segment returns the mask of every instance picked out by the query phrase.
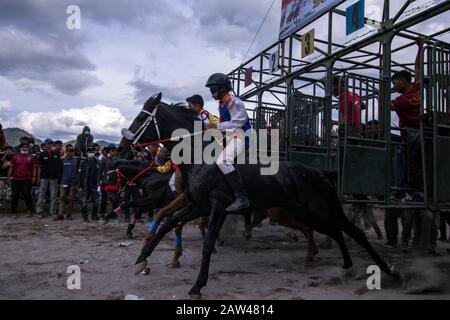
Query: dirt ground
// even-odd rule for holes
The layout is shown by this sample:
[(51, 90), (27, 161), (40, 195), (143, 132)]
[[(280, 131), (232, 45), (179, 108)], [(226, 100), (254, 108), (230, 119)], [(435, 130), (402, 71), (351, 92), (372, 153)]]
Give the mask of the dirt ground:
[[(50, 218), (42, 219), (21, 217), (15, 221), (7, 212), (0, 214), (0, 299), (97, 299), (120, 300), (130, 293), (148, 299), (185, 299), (198, 274), (202, 247), (200, 233), (194, 224), (186, 226), (183, 234), (184, 250), (179, 270), (166, 267), (174, 252), (174, 234), (170, 232), (160, 244), (149, 261), (152, 272), (148, 275), (133, 276), (134, 264), (140, 251), (147, 224), (138, 224), (135, 233), (135, 240), (128, 240), (125, 235), (126, 223), (111, 223), (104, 225), (97, 223), (84, 224), (78, 214), (73, 221), (53, 222)], [(291, 231), (283, 227), (269, 225), (266, 219), (261, 228), (254, 229), (252, 240), (246, 242), (241, 235), (242, 227), (233, 235), (227, 236), (224, 246), (217, 247), (217, 252), (212, 258), (208, 285), (203, 290), (203, 299), (233, 300), (240, 299), (282, 299), (289, 300), (318, 299), (450, 299), (450, 255), (446, 251), (450, 244), (440, 242), (438, 249), (444, 256), (434, 257), (415, 251), (404, 253), (399, 249), (385, 248), (383, 240), (377, 240), (373, 231), (368, 232), (369, 240), (382, 257), (394, 264), (402, 279), (394, 281), (389, 276), (381, 275), (381, 290), (368, 291), (366, 283), (368, 277), (367, 266), (374, 264), (367, 253), (352, 241), (347, 240), (354, 263), (350, 270), (344, 271), (341, 267), (343, 261), (336, 244), (332, 250), (320, 250), (315, 262), (305, 265), (303, 259), (306, 253), (306, 243), (300, 233), (298, 243), (286, 235)], [(68, 290), (66, 284), (69, 275), (65, 272), (70, 265), (78, 265), (81, 269), (81, 290)], [(130, 242), (129, 247), (120, 247), (119, 242)], [(323, 236), (316, 234), (316, 243), (323, 241)], [(87, 264), (79, 264), (82, 259), (88, 260)]]

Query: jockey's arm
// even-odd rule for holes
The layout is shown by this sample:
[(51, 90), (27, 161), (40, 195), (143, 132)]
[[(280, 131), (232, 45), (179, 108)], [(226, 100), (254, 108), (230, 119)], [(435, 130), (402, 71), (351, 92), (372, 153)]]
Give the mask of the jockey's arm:
[(217, 129), (221, 131), (233, 130), (240, 129), (245, 125), (248, 119), (247, 110), (246, 112), (245, 106), (243, 102), (239, 100), (234, 100), (228, 107), (229, 112), (231, 117), (231, 121), (222, 122), (217, 125)]

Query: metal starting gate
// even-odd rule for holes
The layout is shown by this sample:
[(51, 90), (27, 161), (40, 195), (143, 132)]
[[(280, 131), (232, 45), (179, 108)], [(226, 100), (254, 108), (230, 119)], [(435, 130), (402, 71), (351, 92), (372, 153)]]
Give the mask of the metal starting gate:
[[(348, 43), (339, 43), (332, 38), (336, 16), (345, 18), (347, 13), (343, 9), (347, 2), (329, 10), (324, 17), (328, 20), (327, 39), (314, 39), (315, 54), (305, 58), (301, 56), (299, 48), (306, 35), (311, 36), (310, 32), (302, 34), (308, 26), (279, 41), (244, 63), (229, 74), (235, 92), (248, 106), (253, 106), (253, 124), (256, 129), (280, 129), (280, 157), (287, 160), (300, 161), (313, 167), (338, 171), (338, 191), (343, 201), (373, 203), (387, 207), (428, 208), (434, 210), (445, 210), (450, 207), (450, 45), (440, 38), (450, 32), (448, 27), (427, 35), (418, 32), (415, 27), (448, 13), (450, 2), (437, 0), (431, 4), (414, 7), (418, 2), (408, 0), (396, 3), (398, 10), (393, 10), (391, 0), (379, 0), (383, 5), (383, 18), (379, 21), (363, 18), (368, 31)], [(416, 36), (425, 36), (426, 45), (421, 52), (421, 126), (418, 134), (421, 168), (407, 168), (409, 173), (421, 172), (420, 185), (397, 185), (399, 174), (394, 161), (401, 161), (400, 152), (411, 147), (400, 136), (404, 130), (393, 124), (390, 102), (393, 98), (391, 78), (392, 72), (401, 69), (414, 72), (414, 63), (403, 58), (405, 51), (415, 45)], [(392, 192), (423, 192), (423, 199), (407, 203), (392, 203)], [(341, 82), (338, 94), (333, 90), (333, 80), (340, 76)], [(273, 56), (279, 58), (275, 71)], [(353, 98), (340, 98), (348, 94)]]

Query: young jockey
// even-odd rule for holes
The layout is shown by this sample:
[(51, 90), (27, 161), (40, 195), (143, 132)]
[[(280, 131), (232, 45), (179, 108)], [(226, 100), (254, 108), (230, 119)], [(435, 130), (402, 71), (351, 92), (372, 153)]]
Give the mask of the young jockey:
[(186, 99), (188, 103), (189, 108), (194, 110), (202, 122), (203, 127), (204, 126), (211, 123), (216, 125), (219, 123), (219, 119), (215, 116), (211, 114), (207, 111), (203, 109), (204, 107), (204, 102), (203, 98), (199, 95), (193, 95), (193, 96)]
[[(237, 129), (245, 132), (251, 128), (250, 122), (243, 102), (237, 97), (230, 95), (230, 91), (232, 91), (231, 82), (226, 75), (219, 73), (215, 73), (209, 77), (206, 85), (210, 90), (212, 97), (219, 102), (220, 123), (216, 125), (212, 123), (204, 125), (205, 129), (216, 128), (221, 131), (230, 132), (234, 133)], [(242, 178), (239, 173), (232, 164), (234, 160), (234, 154), (238, 155), (245, 150), (245, 139), (242, 134), (237, 133), (230, 138), (227, 134), (227, 144), (216, 161), (219, 168), (224, 175), (227, 182), (232, 189), (235, 195), (235, 201), (225, 209), (229, 212), (236, 212), (248, 208), (250, 204), (248, 197), (243, 184)]]

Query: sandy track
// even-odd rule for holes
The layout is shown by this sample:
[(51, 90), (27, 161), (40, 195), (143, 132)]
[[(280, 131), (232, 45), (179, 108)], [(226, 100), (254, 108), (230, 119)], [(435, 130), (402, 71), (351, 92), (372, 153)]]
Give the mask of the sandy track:
[[(118, 223), (103, 225), (95, 223), (83, 224), (79, 216), (73, 221), (54, 222), (49, 219), (27, 218), (23, 217), (13, 221), (8, 214), (0, 214), (0, 299), (123, 299), (126, 294), (134, 294), (147, 299), (185, 299), (197, 276), (200, 264), (202, 243), (198, 229), (193, 225), (186, 226), (184, 233), (184, 252), (179, 269), (169, 269), (167, 265), (174, 251), (174, 236), (171, 232), (161, 243), (150, 260), (151, 273), (147, 276), (133, 276), (134, 263), (139, 253), (147, 225), (137, 225), (134, 241), (125, 238), (126, 225)], [(269, 226), (266, 221), (261, 228), (255, 228), (251, 241), (245, 241), (240, 235), (227, 239), (225, 245), (217, 248), (217, 252), (212, 259), (209, 281), (203, 292), (203, 299), (410, 299), (450, 299), (450, 255), (446, 253), (443, 257), (431, 257), (417, 252), (403, 253), (399, 250), (383, 247), (383, 240), (375, 240), (373, 234), (369, 232), (369, 239), (379, 253), (388, 261), (393, 263), (403, 276), (403, 280), (395, 282), (386, 276), (382, 276), (382, 290), (368, 291), (366, 284), (367, 277), (366, 270), (372, 262), (367, 254), (352, 241), (347, 241), (355, 266), (346, 272), (341, 267), (343, 261), (336, 244), (332, 250), (321, 250), (315, 262), (305, 266), (303, 259), (306, 253), (306, 244), (301, 235), (296, 243), (286, 235), (289, 230), (279, 226)], [(69, 265), (78, 265), (81, 269), (81, 290), (68, 290), (65, 284), (69, 275), (66, 271)], [(440, 243), (439, 251), (444, 252), (450, 245)], [(119, 247), (119, 242), (130, 242), (130, 247)], [(87, 259), (89, 264), (79, 265), (80, 259)], [(322, 240), (322, 236), (317, 234), (316, 239), (318, 243)], [(413, 295), (407, 292), (418, 292)]]

